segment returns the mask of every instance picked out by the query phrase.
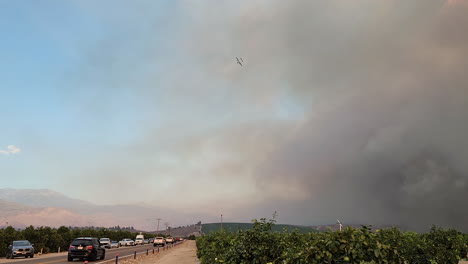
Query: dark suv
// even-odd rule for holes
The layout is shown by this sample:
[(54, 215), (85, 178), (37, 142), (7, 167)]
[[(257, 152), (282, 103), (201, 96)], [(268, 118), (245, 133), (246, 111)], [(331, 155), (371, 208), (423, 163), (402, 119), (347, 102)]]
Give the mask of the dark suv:
[(27, 240), (21, 240), (17, 241), (13, 241), (12, 245), (9, 245), (6, 252), (6, 257), (7, 259), (11, 258), (12, 259), (19, 256), (23, 256), (26, 258), (28, 257), (33, 258), (34, 256), (34, 249), (31, 243)]
[(90, 260), (94, 260), (99, 259), (103, 260), (105, 257), (105, 249), (100, 246), (99, 239), (95, 238), (87, 237), (81, 237), (73, 240), (73, 241), (69, 247), (68, 252), (68, 261), (73, 261), (75, 257), (81, 260), (85, 259)]

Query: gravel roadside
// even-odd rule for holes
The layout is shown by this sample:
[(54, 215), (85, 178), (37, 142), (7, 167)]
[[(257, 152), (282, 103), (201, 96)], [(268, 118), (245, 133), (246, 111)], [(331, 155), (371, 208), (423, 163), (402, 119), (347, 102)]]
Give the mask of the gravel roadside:
[(196, 255), (196, 246), (195, 241), (191, 240), (186, 240), (181, 244), (175, 247), (168, 250), (155, 255), (141, 255), (136, 259), (128, 259), (120, 261), (119, 260), (119, 264), (148, 264), (152, 263), (163, 264), (198, 264), (200, 263)]

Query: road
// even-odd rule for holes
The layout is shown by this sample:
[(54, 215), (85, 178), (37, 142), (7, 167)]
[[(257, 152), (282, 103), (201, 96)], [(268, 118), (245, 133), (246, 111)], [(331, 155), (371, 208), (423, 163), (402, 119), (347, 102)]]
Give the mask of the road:
[[(133, 258), (134, 253), (136, 250), (137, 255), (142, 254), (146, 254), (148, 248), (148, 254), (153, 254), (153, 248), (156, 255), (158, 251), (158, 247), (153, 247), (152, 243), (146, 245), (143, 245), (124, 247), (110, 249), (106, 249), (106, 255), (104, 260), (97, 260), (89, 263), (97, 264), (104, 263), (115, 263), (115, 259), (117, 254), (118, 254), (120, 260), (124, 258)], [(30, 264), (59, 264), (82, 263), (83, 261), (76, 259), (72, 262), (67, 262), (67, 252), (60, 253), (45, 254), (41, 256), (35, 255), (34, 258), (20, 258), (10, 259), (0, 258), (0, 264), (7, 263)], [(161, 251), (171, 250), (171, 244), (165, 248), (159, 248), (160, 252)]]

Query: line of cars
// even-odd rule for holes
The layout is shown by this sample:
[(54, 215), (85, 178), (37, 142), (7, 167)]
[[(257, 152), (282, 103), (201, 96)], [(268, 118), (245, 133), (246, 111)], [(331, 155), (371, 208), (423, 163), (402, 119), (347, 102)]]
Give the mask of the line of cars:
[[(138, 244), (143, 244), (148, 243), (152, 240), (148, 239), (144, 239), (143, 235), (139, 234), (134, 242), (132, 239), (127, 238), (118, 242), (116, 241), (112, 241), (108, 238), (102, 238), (99, 240), (96, 238), (76, 238), (71, 244), (68, 251), (68, 262), (73, 261), (75, 258), (91, 260), (96, 260), (98, 259), (103, 260), (105, 257), (105, 248), (117, 248), (121, 246), (135, 246)], [(154, 246), (165, 246), (167, 243), (172, 244), (179, 241), (183, 241), (183, 238), (177, 237), (176, 238), (170, 237), (162, 238), (164, 237), (155, 237), (152, 241)]]
[(133, 240), (128, 238), (123, 239), (119, 242), (115, 241), (112, 241), (108, 238), (102, 238), (98, 240), (97, 238), (86, 237), (82, 237), (74, 239), (69, 248), (68, 253), (68, 261), (70, 262), (77, 258), (81, 260), (87, 259), (88, 260), (103, 260), (105, 257), (106, 248), (118, 248), (121, 246), (135, 246), (142, 243), (144, 239), (143, 235), (139, 234), (136, 239), (137, 243)]
[(101, 238), (99, 241), (101, 245), (102, 246), (109, 249), (114, 248), (118, 248), (121, 246), (133, 246), (147, 244), (150, 242), (146, 239), (144, 239), (144, 235), (140, 234), (138, 235), (137, 235), (135, 240), (133, 240), (129, 238), (125, 238), (117, 242), (118, 241), (112, 241), (108, 238)]
[(164, 246), (167, 244), (172, 244), (178, 242), (183, 241), (183, 238), (179, 237), (171, 237), (169, 236), (165, 238), (163, 237), (158, 237), (154, 238), (153, 245), (154, 247), (159, 246)]
[[(173, 244), (184, 239), (179, 237), (174, 238), (169, 236), (165, 238), (161, 237), (157, 237), (149, 239), (144, 239), (143, 235), (137, 235), (135, 241), (127, 238), (120, 241), (112, 241), (108, 238), (101, 238), (101, 239), (90, 237), (83, 237), (75, 238), (71, 243), (68, 249), (68, 261), (70, 262), (77, 258), (81, 260), (85, 259), (90, 260), (105, 259), (106, 248), (118, 248), (121, 246), (135, 246), (138, 244), (148, 244), (153, 243), (153, 246), (164, 246), (167, 244)], [(7, 247), (6, 258), (8, 259), (22, 256), (26, 258), (33, 258), (34, 256), (35, 250), (32, 244), (27, 240), (17, 240)]]

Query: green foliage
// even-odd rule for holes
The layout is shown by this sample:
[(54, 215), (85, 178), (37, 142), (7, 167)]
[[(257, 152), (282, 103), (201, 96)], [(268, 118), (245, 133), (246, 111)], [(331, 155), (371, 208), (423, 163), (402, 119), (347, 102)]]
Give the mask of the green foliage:
[[(103, 228), (99, 229), (92, 228), (80, 229), (73, 229), (69, 227), (62, 226), (57, 229), (48, 227), (40, 227), (36, 228), (31, 225), (23, 230), (16, 230), (10, 226), (0, 230), (0, 257), (5, 257), (6, 249), (14, 240), (29, 240), (34, 246), (36, 252), (40, 252), (42, 248), (42, 253), (57, 252), (60, 247), (60, 251), (66, 251), (72, 240), (78, 237), (94, 237), (99, 238), (106, 237), (112, 240), (120, 241), (125, 238), (135, 238), (138, 233), (122, 230), (112, 230)], [(146, 237), (153, 237), (156, 235), (144, 233), (142, 234)]]
[(312, 232), (304, 234), (298, 232), (272, 231), (276, 221), (272, 220), (261, 219), (260, 221), (253, 220), (253, 229), (239, 230), (235, 233), (222, 230), (197, 238), (197, 254), (202, 264), (214, 263), (257, 264), (302, 264), (335, 263), (339, 264), (350, 263), (389, 263), (456, 264), (462, 257), (466, 256), (468, 236), (451, 229), (445, 229), (433, 227), (429, 233), (421, 234), (410, 232), (402, 232), (395, 228), (372, 231), (369, 227), (364, 226), (359, 229), (347, 228), (342, 231)]
[[(204, 234), (208, 234), (216, 232), (221, 230), (221, 229), (227, 232), (236, 232), (239, 230), (248, 230), (253, 228), (253, 223), (221, 223), (210, 223), (208, 224), (202, 224), (202, 231)], [(299, 226), (280, 224), (276, 224), (272, 227), (272, 231), (279, 231), (277, 232), (284, 231), (291, 232), (296, 231), (300, 233), (318, 232), (314, 228), (303, 226)]]

